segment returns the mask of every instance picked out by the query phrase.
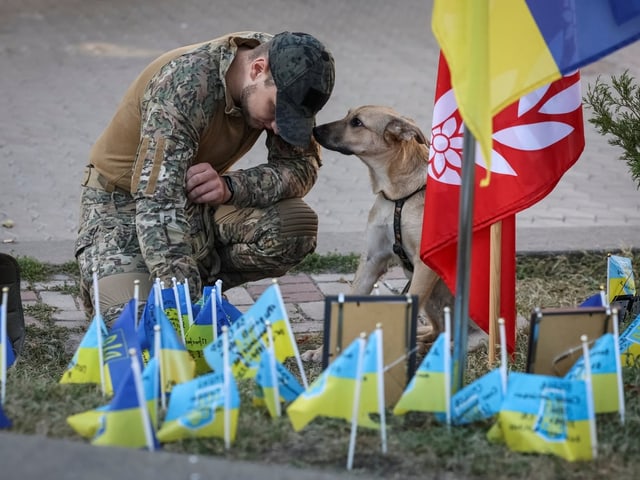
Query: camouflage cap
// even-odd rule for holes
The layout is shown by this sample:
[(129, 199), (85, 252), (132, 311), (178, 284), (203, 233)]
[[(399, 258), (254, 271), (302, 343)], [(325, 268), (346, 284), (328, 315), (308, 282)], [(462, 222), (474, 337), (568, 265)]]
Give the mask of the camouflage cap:
[(326, 103), (332, 92), (335, 77), (333, 57), (317, 39), (309, 34), (296, 32), (283, 32), (274, 36), (269, 51), (269, 66), (277, 89), (276, 110), (276, 123), (281, 137), (289, 143), (298, 146), (306, 146), (310, 143), (312, 130), (315, 124), (315, 115)]

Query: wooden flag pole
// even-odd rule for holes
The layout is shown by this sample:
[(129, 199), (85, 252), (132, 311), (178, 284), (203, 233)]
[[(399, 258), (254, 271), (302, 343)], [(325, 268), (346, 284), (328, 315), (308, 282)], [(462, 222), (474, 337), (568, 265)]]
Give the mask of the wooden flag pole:
[(502, 222), (498, 221), (490, 226), (490, 274), (489, 297), (489, 341), (488, 358), (489, 366), (494, 365), (496, 358), (496, 350), (498, 327), (498, 319), (500, 315), (500, 290), (501, 282)]

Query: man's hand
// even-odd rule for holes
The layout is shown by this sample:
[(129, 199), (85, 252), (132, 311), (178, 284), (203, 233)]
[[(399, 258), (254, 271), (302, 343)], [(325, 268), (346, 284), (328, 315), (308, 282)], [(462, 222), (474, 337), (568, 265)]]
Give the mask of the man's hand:
[(187, 196), (189, 200), (195, 203), (207, 203), (214, 206), (223, 204), (231, 199), (232, 195), (227, 186), (225, 181), (212, 166), (206, 163), (202, 163), (191, 166), (187, 171), (186, 178), (186, 186)]

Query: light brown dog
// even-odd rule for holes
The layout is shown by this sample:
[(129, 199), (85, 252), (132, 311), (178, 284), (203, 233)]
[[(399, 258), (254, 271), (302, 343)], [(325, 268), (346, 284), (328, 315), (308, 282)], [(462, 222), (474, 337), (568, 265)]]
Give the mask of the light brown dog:
[[(403, 265), (405, 273), (411, 282), (407, 294), (419, 296), (419, 342), (431, 343), (443, 328), (427, 312), (427, 304), (439, 279), (438, 275), (421, 261), (420, 252), (428, 159), (429, 152), (425, 136), (413, 120), (400, 115), (391, 108), (380, 106), (363, 106), (351, 110), (343, 119), (318, 126), (314, 130), (314, 136), (323, 147), (347, 155), (355, 155), (368, 167), (373, 191), (376, 195), (375, 201), (369, 213), (366, 231), (366, 249), (361, 255), (350, 293), (356, 295), (368, 295), (381, 276), (394, 264)], [(322, 348), (303, 352), (302, 358), (306, 361), (321, 361)], [(402, 202), (400, 217), (395, 219), (400, 224), (394, 229), (394, 216), (398, 203)]]

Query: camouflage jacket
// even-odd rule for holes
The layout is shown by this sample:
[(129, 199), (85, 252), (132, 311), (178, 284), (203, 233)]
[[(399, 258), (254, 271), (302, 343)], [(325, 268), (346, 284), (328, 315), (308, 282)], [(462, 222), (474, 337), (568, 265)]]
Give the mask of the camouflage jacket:
[[(113, 185), (130, 192), (136, 203), (136, 229), (141, 249), (152, 277), (190, 279), (193, 294), (200, 291), (198, 268), (194, 259), (193, 239), (203, 228), (199, 216), (192, 214), (201, 210), (200, 206), (190, 205), (186, 197), (185, 184), (186, 171), (194, 163), (208, 162), (220, 173), (224, 173), (253, 146), (262, 132), (246, 125), (242, 113), (227, 93), (225, 75), (240, 45), (254, 46), (270, 39), (271, 35), (255, 32), (240, 32), (206, 42), (174, 50), (163, 55), (151, 63), (130, 86), (110, 123), (91, 150), (90, 163)], [(262, 207), (287, 198), (302, 197), (309, 192), (316, 180), (321, 163), (319, 146), (314, 142), (306, 149), (292, 146), (269, 131), (267, 137), (268, 159), (266, 163), (244, 170), (229, 172), (234, 188), (233, 204), (240, 207)]]

